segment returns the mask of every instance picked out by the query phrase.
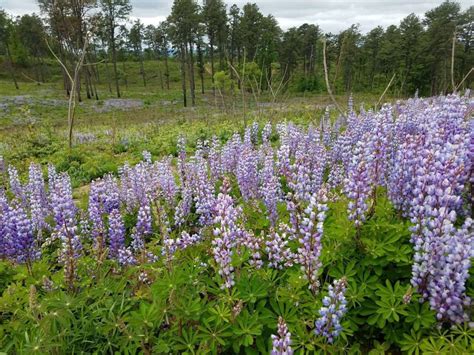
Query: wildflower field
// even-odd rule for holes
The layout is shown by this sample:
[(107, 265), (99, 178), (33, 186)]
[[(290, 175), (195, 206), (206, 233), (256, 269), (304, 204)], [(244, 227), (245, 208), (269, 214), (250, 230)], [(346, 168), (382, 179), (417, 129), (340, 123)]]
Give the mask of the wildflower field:
[(248, 125), (243, 134), (198, 141), (192, 149), (184, 136), (179, 137), (175, 156), (153, 156), (147, 150), (137, 165), (124, 164), (117, 172), (94, 180), (87, 188), (87, 204), (75, 199), (70, 176), (53, 165), (31, 163), (26, 178), (8, 161), (0, 157), (0, 349), (9, 354), (67, 354), (72, 353), (169, 354), (282, 354), (349, 353), (468, 354), (474, 352), (474, 330), (473, 313), (474, 279), (471, 264), (474, 253), (473, 197), (474, 191), (474, 101), (469, 93), (403, 100), (371, 111), (353, 107), (351, 101), (346, 114), (316, 116), (308, 127), (287, 121)]

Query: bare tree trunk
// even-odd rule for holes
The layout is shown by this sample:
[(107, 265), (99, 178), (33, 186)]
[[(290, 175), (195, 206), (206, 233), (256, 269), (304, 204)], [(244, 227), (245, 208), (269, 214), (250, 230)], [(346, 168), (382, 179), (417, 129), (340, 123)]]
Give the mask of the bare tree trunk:
[(186, 44), (182, 44), (180, 49), (181, 55), (181, 69), (182, 83), (183, 103), (184, 107), (187, 107), (187, 103), (186, 82), (186, 50), (187, 46)]
[(84, 63), (88, 42), (88, 37), (86, 36), (81, 54), (77, 61), (76, 66), (73, 65), (74, 69), (73, 75), (70, 74), (65, 64), (59, 58), (50, 47), (48, 42), (46, 40), (46, 43), (50, 51), (61, 66), (69, 79), (71, 83), (71, 92), (69, 96), (68, 113), (68, 132), (69, 148), (71, 149), (72, 147), (73, 131), (76, 102), (76, 96), (75, 89), (81, 86), (77, 85), (80, 80), (80, 75), (81, 69)]
[(13, 65), (13, 61), (10, 49), (9, 48), (8, 42), (5, 43), (7, 58), (8, 56), (8, 64), (11, 77), (16, 89), (19, 90), (18, 82), (17, 81), (14, 71)]
[(121, 97), (119, 83), (117, 67), (117, 60), (116, 49), (115, 38), (113, 33), (114, 29), (112, 27), (111, 42), (112, 55), (113, 65), (114, 75), (115, 79), (116, 91), (117, 97), (119, 98)]
[[(239, 46), (237, 49), (237, 64), (240, 65), (241, 61), (241, 50)], [(238, 82), (238, 89), (241, 90), (241, 84), (242, 86), (241, 80), (239, 77)], [(245, 57), (244, 59), (245, 62)], [(245, 52), (244, 55), (245, 56)]]
[(304, 54), (303, 59), (304, 76), (306, 79), (307, 75), (307, 67), (306, 58), (306, 54)]
[[(78, 76), (77, 80), (74, 80), (72, 84), (71, 82), (71, 86), (75, 85), (75, 91), (77, 98), (78, 102), (82, 102), (81, 89), (81, 74), (82, 70), (83, 69), (79, 68)], [(71, 61), (72, 68), (74, 68), (74, 62)]]
[[(234, 56), (232, 46), (231, 49), (231, 54), (229, 60), (230, 58), (230, 63), (231, 67), (234, 67)], [(235, 75), (232, 69), (230, 72), (230, 77), (233, 81), (234, 78), (234, 74)]]
[(161, 69), (160, 66), (158, 70), (159, 74), (160, 84), (161, 90), (164, 90), (164, 87), (163, 74)]
[(41, 82), (44, 83), (45, 83), (44, 65), (43, 59), (40, 56), (39, 61), (40, 74)]
[(451, 78), (451, 84), (453, 92), (456, 90), (456, 86), (454, 76), (454, 68), (455, 54), (456, 36), (457, 35), (456, 30), (453, 35), (452, 45), (451, 58), (451, 66), (450, 70)]
[(323, 43), (323, 63), (324, 71), (326, 86), (328, 93), (335, 106), (343, 117), (346, 117), (345, 113), (337, 102), (334, 96), (333, 95), (329, 81), (328, 70), (326, 56), (326, 40), (324, 40)]
[(146, 75), (145, 73), (143, 59), (141, 53), (140, 56), (140, 69), (143, 81), (144, 87), (146, 87)]
[(39, 85), (40, 85), (41, 78), (40, 73), (40, 62), (38, 56), (36, 56), (34, 61), (35, 61), (34, 67), (36, 80), (38, 86)]
[(126, 88), (127, 90), (128, 88), (128, 81), (126, 68), (124, 60), (122, 63), (122, 68), (124, 75), (124, 80)]
[(99, 98), (97, 88), (94, 81), (92, 81), (92, 87), (95, 99), (98, 100), (99, 100)]
[(189, 42), (189, 73), (190, 79), (189, 77), (191, 97), (192, 106), (195, 106), (195, 87), (194, 68), (194, 62), (192, 44), (193, 43)]
[(203, 58), (203, 54), (202, 49), (200, 43), (198, 43), (197, 48), (198, 53), (199, 71), (201, 83), (201, 93), (203, 94), (205, 93), (204, 84), (204, 71), (205, 73)]
[(64, 89), (66, 93), (66, 97), (69, 97), (70, 95), (70, 87), (68, 79), (64, 70), (62, 70), (63, 76), (63, 83)]
[(98, 64), (94, 62), (95, 58), (89, 58), (89, 62), (94, 64), (91, 65), (86, 67), (86, 71), (88, 74), (91, 90), (92, 96), (97, 100), (99, 100), (99, 98), (97, 89), (96, 84), (96, 80), (98, 81), (97, 65)]
[(224, 70), (225, 57), (223, 48), (224, 46), (222, 42), (222, 38), (221, 37), (218, 44), (219, 46), (219, 62), (220, 70)]
[(211, 69), (211, 77), (213, 93), (214, 97), (216, 93), (215, 91), (215, 87), (214, 76), (215, 72), (214, 61), (214, 56), (213, 39), (211, 35), (210, 37), (209, 45), (210, 47), (210, 51)]
[(168, 91), (170, 88), (170, 76), (169, 71), (168, 58), (168, 54), (165, 50), (165, 57), (164, 55), (165, 65), (165, 71), (166, 85)]
[(346, 36), (344, 36), (343, 40), (342, 40), (340, 52), (338, 58), (336, 65), (335, 75), (334, 76), (333, 83), (333, 87), (336, 88), (336, 82), (340, 67), (341, 60), (344, 50), (345, 43), (346, 39)]
[(108, 63), (108, 61), (106, 61), (105, 64), (107, 80), (109, 91), (111, 95), (112, 93), (112, 85), (111, 81), (109, 68)]
[[(99, 70), (98, 63), (95, 63), (91, 68), (91, 69), (98, 84), (101, 84), (100, 74)], [(97, 54), (94, 48), (93, 54), (93, 58), (90, 60), (93, 62), (97, 62)], [(108, 62), (106, 61), (105, 61), (106, 63)]]
[(89, 74), (87, 69), (82, 73), (84, 73), (84, 77), (86, 86), (86, 93), (87, 99), (91, 99), (93, 94)]

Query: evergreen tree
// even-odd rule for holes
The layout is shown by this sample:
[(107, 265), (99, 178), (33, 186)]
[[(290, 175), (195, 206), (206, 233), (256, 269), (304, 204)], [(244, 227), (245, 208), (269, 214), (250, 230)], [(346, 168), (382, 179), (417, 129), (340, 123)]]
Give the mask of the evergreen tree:
[(146, 87), (146, 75), (143, 62), (143, 50), (142, 45), (144, 38), (144, 33), (145, 29), (143, 25), (140, 20), (136, 20), (128, 35), (130, 45), (135, 55), (138, 59), (140, 64), (140, 74), (141, 74), (144, 86)]
[(117, 97), (121, 96), (120, 92), (118, 71), (117, 66), (117, 29), (122, 22), (126, 20), (131, 12), (132, 8), (129, 0), (100, 0), (100, 4), (102, 17), (102, 25), (103, 25), (108, 38), (109, 54), (111, 54), (113, 65), (115, 84)]
[[(209, 43), (209, 55), (211, 63), (211, 77), (214, 86), (214, 76), (215, 72), (214, 57), (214, 48), (217, 43), (218, 45), (221, 61), (220, 69), (222, 69), (223, 60), (222, 59), (224, 55), (226, 34), (227, 32), (227, 14), (225, 5), (222, 0), (205, 0), (203, 8), (203, 19)], [(215, 94), (214, 87), (213, 90)]]
[(6, 54), (9, 71), (11, 77), (16, 89), (18, 90), (19, 86), (16, 78), (13, 66), (13, 59), (10, 47), (10, 42), (13, 36), (13, 24), (11, 20), (8, 16), (4, 10), (0, 10), (0, 44), (4, 49)]

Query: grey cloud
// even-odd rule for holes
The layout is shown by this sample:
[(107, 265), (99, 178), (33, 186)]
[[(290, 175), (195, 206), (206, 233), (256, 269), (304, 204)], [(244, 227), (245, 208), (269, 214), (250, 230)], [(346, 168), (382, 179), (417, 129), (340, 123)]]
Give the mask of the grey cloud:
[[(298, 26), (305, 22), (317, 24), (326, 32), (338, 32), (356, 23), (360, 24), (361, 31), (366, 32), (378, 25), (386, 27), (392, 24), (397, 24), (411, 12), (421, 16), (427, 11), (439, 5), (443, 1), (427, 0), (358, 0), (354, 1), (336, 0), (253, 0), (249, 2), (256, 2), (264, 14), (272, 14), (277, 18), (282, 28), (286, 29), (293, 26)], [(156, 23), (165, 19), (171, 10), (173, 0), (132, 0), (133, 9), (132, 20), (139, 18), (146, 24)], [(39, 12), (36, 0), (0, 0), (0, 6), (9, 12), (18, 15), (30, 12)], [(243, 0), (236, 1), (226, 1), (228, 8), (234, 3), (241, 7), (249, 1)], [(469, 0), (460, 0), (461, 7), (465, 9), (473, 3)]]

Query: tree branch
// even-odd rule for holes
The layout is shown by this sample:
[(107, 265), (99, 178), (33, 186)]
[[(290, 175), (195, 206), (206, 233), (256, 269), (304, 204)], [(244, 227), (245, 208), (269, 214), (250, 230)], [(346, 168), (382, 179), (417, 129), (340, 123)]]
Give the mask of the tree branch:
[(338, 103), (333, 95), (330, 85), (328, 75), (327, 65), (326, 56), (326, 41), (327, 40), (323, 39), (323, 62), (325, 78), (326, 85), (328, 93), (330, 97), (337, 109), (343, 117), (346, 117), (346, 115)]

